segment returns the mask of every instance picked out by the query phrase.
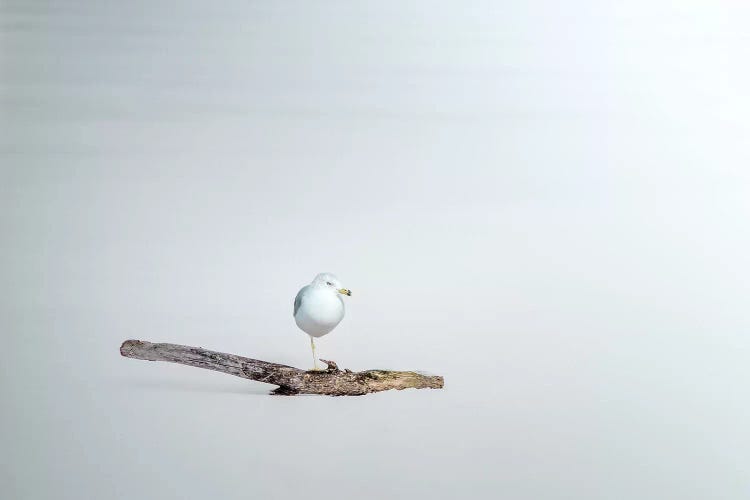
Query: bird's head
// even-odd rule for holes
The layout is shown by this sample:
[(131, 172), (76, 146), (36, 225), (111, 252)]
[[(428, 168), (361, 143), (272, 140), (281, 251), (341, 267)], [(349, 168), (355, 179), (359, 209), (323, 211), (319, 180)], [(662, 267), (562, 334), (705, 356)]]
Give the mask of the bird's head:
[(351, 296), (352, 292), (348, 289), (344, 288), (339, 279), (335, 275), (328, 273), (321, 273), (316, 276), (312, 283), (315, 287), (327, 288), (336, 293)]

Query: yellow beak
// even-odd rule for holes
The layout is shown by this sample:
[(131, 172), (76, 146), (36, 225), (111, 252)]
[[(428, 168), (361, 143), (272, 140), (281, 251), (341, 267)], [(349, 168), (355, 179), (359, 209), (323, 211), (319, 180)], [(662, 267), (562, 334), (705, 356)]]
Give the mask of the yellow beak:
[(338, 292), (345, 295), (350, 296), (352, 295), (352, 293), (349, 289), (341, 288), (342, 289), (338, 289)]

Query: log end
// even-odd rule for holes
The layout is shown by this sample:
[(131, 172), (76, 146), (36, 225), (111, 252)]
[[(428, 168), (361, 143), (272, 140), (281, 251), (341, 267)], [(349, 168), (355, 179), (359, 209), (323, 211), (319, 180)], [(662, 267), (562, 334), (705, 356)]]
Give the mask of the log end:
[(132, 357), (132, 354), (138, 349), (149, 343), (138, 340), (126, 340), (121, 344), (120, 349), (120, 354), (125, 357)]

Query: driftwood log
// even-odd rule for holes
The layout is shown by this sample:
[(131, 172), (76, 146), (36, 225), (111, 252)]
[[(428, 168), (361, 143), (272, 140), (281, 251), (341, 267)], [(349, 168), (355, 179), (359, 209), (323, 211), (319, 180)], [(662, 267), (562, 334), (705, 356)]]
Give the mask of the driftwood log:
[(218, 352), (196, 347), (164, 343), (154, 343), (137, 340), (126, 340), (120, 347), (121, 356), (131, 358), (152, 361), (164, 361), (207, 369), (279, 386), (271, 394), (283, 395), (316, 394), (337, 396), (352, 395), (361, 395), (393, 389), (422, 388), (443, 388), (444, 384), (443, 377), (422, 374), (409, 371), (370, 370), (359, 372), (339, 369), (335, 362), (321, 359), (327, 365), (327, 369), (322, 371), (307, 371), (285, 365)]

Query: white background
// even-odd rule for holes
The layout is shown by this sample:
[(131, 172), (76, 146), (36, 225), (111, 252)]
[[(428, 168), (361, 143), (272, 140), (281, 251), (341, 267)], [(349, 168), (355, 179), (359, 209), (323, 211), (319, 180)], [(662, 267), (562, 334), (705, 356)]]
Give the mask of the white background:
[[(740, 1), (292, 2), (4, 2), (0, 7), (0, 226), (1, 444), (0, 483), (8, 499), (366, 498), (655, 499), (745, 499), (750, 493), (748, 412), (748, 259), (750, 72), (750, 10)], [(268, 386), (193, 368), (123, 359), (117, 349), (128, 338), (196, 345), (309, 368), (309, 343), (291, 319), (294, 294), (320, 271), (334, 271), (353, 292), (343, 324), (318, 343), (320, 356), (352, 369), (417, 369), (444, 375), (445, 390), (393, 392), (354, 398), (267, 397)]]

